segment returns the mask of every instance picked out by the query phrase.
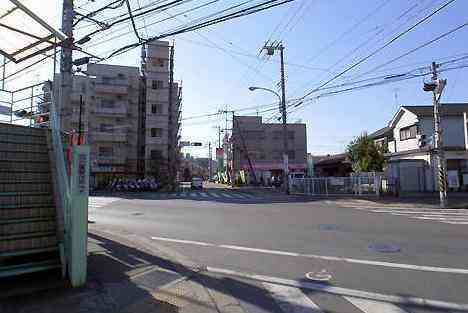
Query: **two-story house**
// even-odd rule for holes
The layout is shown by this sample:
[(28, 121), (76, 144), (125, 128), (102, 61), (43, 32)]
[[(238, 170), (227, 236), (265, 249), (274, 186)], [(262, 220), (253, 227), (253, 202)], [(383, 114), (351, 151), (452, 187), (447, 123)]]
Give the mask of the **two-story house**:
[[(387, 126), (369, 135), (376, 143), (387, 147), (386, 157), (388, 164), (387, 172), (390, 181), (394, 182), (397, 189), (402, 192), (415, 191), (434, 191), (438, 190), (435, 178), (437, 174), (436, 170), (437, 166), (432, 141), (434, 130), (433, 105), (418, 105), (416, 106), (401, 106)], [(448, 173), (448, 182), (450, 190), (465, 190), (468, 185), (468, 150), (467, 123), (468, 103), (448, 103), (441, 105), (441, 121), (443, 145)]]

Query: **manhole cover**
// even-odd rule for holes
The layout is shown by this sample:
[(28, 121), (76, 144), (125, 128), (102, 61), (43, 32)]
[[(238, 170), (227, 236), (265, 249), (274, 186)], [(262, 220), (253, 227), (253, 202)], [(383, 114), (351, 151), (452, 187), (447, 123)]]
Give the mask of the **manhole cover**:
[(305, 277), (310, 280), (322, 282), (327, 282), (331, 280), (332, 276), (326, 269), (323, 269), (317, 272), (309, 272), (305, 274)]
[(144, 214), (140, 212), (136, 212), (131, 214), (134, 216), (140, 216)]
[(339, 226), (335, 224), (320, 224), (319, 227), (320, 230), (331, 231), (340, 229), (339, 228)]
[(375, 243), (377, 244), (372, 244), (368, 247), (371, 251), (385, 253), (394, 253), (402, 251), (400, 250), (402, 249), (398, 246), (391, 244)]

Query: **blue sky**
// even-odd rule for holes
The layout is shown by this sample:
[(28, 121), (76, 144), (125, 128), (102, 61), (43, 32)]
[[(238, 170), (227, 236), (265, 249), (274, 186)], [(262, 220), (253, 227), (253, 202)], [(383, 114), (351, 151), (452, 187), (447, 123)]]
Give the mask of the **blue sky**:
[[(267, 60), (256, 56), (266, 39), (281, 40), (286, 48), (287, 98), (295, 98), (314, 88), (321, 82), (382, 45), (397, 34), (447, 1), (435, 0), (297, 0), (289, 4), (265, 12), (231, 21), (202, 30), (174, 37), (176, 49), (175, 58), (175, 77), (183, 82), (183, 117), (215, 112), (223, 108), (236, 109), (273, 103), (277, 100), (272, 94), (248, 91), (248, 86), (262, 86), (275, 89), (279, 79), (279, 63), (276, 55)], [(364, 131), (372, 131), (384, 126), (393, 115), (399, 105), (431, 104), (431, 95), (422, 91), (423, 77), (405, 81), (319, 99), (290, 115), (289, 120), (307, 123), (308, 151), (314, 154), (338, 153), (343, 151), (346, 144), (355, 136)], [(333, 83), (341, 83), (413, 48), (467, 21), (468, 1), (458, 0), (381, 52)], [(407, 70), (430, 64), (432, 60), (468, 53), (467, 40), (468, 26), (451, 35), (396, 62), (367, 77), (403, 73)], [(224, 116), (188, 120), (183, 122), (183, 140), (217, 142), (217, 132), (213, 127), (224, 124)], [(468, 95), (466, 68), (443, 73), (443, 77), (449, 79), (443, 101), (466, 102)], [(102, 53), (117, 46), (135, 41), (135, 37), (131, 33), (90, 49), (96, 53)], [(111, 59), (109, 63), (138, 66), (140, 51), (136, 49), (124, 55)], [(58, 13), (60, 8), (59, 2), (50, 1), (48, 8), (42, 8), (45, 14), (59, 23)], [(37, 72), (22, 78), (23, 82), (40, 78), (51, 70), (45, 70), (44, 74)], [(219, 9), (240, 1), (223, 0), (213, 7)], [(159, 24), (146, 28), (149, 35), (159, 32), (163, 26)], [(177, 23), (188, 21), (196, 15), (187, 14), (180, 17)], [(206, 154), (206, 149), (200, 149), (191, 152), (200, 155)], [(144, 20), (148, 24), (155, 21), (153, 17)], [(77, 5), (86, 4), (86, 0), (77, 1)], [(139, 0), (142, 6), (151, 0)], [(168, 14), (176, 14), (178, 10), (172, 9)], [(272, 113), (266, 113), (264, 117), (270, 117)], [(330, 69), (339, 60), (343, 61)], [(125, 32), (131, 26), (125, 25)]]

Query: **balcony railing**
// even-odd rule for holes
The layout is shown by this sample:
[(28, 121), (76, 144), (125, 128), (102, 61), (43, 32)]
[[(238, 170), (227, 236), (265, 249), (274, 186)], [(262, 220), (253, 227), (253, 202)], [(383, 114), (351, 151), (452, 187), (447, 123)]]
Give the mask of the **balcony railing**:
[(127, 94), (129, 89), (129, 85), (128, 84), (106, 83), (96, 83), (95, 87), (95, 91), (98, 93), (120, 94)]
[(121, 133), (113, 132), (115, 133), (98, 132), (94, 132), (90, 134), (93, 142), (126, 142), (127, 140), (127, 134), (125, 133)]
[(98, 106), (94, 108), (94, 113), (104, 115), (126, 115), (128, 112), (126, 107), (122, 105), (120, 105), (113, 107), (109, 108), (107, 107), (103, 107), (98, 105)]

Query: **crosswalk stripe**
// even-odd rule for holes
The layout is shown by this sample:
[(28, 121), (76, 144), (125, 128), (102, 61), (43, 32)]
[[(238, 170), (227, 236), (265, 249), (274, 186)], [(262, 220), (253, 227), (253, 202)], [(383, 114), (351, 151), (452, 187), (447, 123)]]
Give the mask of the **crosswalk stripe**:
[(201, 196), (207, 198), (205, 197), (209, 197), (209, 195), (205, 192), (201, 192)]
[(233, 198), (233, 196), (228, 193), (224, 192), (220, 194), (223, 195), (221, 196), (228, 198)]
[(264, 281), (263, 285), (269, 292), (275, 301), (284, 313), (323, 313), (323, 311), (309, 298), (298, 288), (276, 284), (266, 283)]
[(221, 196), (216, 193), (210, 193), (209, 192), (210, 196), (217, 198), (218, 198)]
[(403, 310), (397, 306), (389, 303), (376, 301), (365, 299), (354, 297), (345, 296), (344, 298), (365, 313), (407, 313), (407, 311)]

